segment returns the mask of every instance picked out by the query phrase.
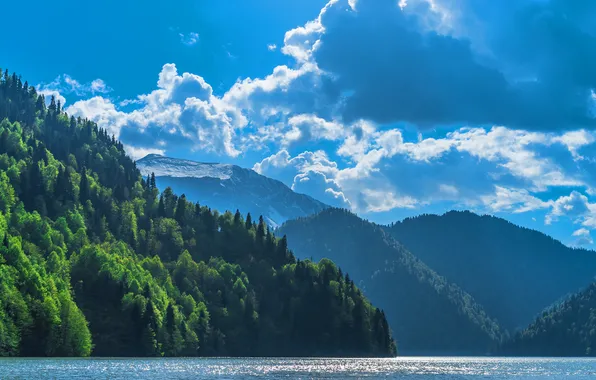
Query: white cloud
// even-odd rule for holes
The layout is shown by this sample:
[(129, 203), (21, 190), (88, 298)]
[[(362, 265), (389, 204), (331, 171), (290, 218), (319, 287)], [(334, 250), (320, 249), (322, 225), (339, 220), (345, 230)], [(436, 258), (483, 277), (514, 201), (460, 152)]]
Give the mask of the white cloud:
[(578, 160), (583, 159), (585, 158), (579, 154), (578, 150), (585, 146), (591, 145), (596, 141), (596, 137), (593, 132), (589, 132), (583, 129), (578, 130), (566, 132), (559, 136), (553, 138), (552, 142), (558, 142), (566, 146), (572, 155), (574, 159)]
[[(155, 90), (136, 99), (121, 102), (119, 106), (137, 106), (132, 112), (123, 112), (108, 99), (94, 99), (71, 106), (72, 111), (92, 118), (137, 144), (161, 149), (165, 146), (181, 146), (236, 157), (250, 150), (269, 156), (254, 165), (255, 171), (281, 179), (298, 191), (350, 205), (353, 209), (377, 212), (400, 207), (417, 207), (428, 202), (448, 200), (481, 205), (494, 212), (523, 212), (541, 210), (554, 218), (568, 214), (560, 199), (548, 200), (548, 191), (555, 187), (594, 188), (594, 181), (587, 177), (582, 158), (590, 156), (583, 149), (595, 142), (594, 134), (585, 130), (558, 133), (534, 132), (498, 126), (490, 128), (460, 128), (447, 134), (433, 133), (433, 137), (410, 139), (407, 131), (382, 123), (397, 115), (400, 121), (425, 121), (433, 125), (436, 120), (425, 118), (437, 110), (449, 114), (437, 120), (471, 120), (472, 125), (478, 125), (475, 98), (486, 93), (496, 104), (509, 93), (483, 91), (469, 94), (458, 83), (469, 78), (465, 74), (485, 76), (499, 84), (503, 78), (466, 61), (472, 56), (467, 47), (449, 39), (463, 60), (444, 65), (417, 42), (445, 43), (444, 36), (417, 34), (414, 30), (421, 21), (429, 28), (450, 36), (465, 35), (459, 11), (442, 0), (380, 1), (376, 11), (375, 1), (331, 0), (316, 19), (286, 33), (281, 51), (296, 61), (274, 68), (270, 75), (260, 78), (242, 78), (221, 96), (214, 95), (212, 88), (201, 76), (189, 73), (179, 74), (174, 64), (164, 65)], [(411, 58), (417, 56), (432, 75), (420, 86)], [(372, 114), (346, 114), (355, 97), (358, 105), (383, 111)], [(567, 150), (565, 159), (578, 161), (576, 167), (548, 153), (552, 147)], [(382, 45), (374, 38), (381, 30), (396, 31)], [(447, 105), (465, 104), (465, 113), (450, 115)], [(410, 23), (403, 12), (422, 12), (425, 16)], [(454, 86), (435, 86), (437, 80), (452, 77)], [(194, 44), (199, 38), (192, 34), (179, 36)], [(587, 213), (576, 217), (589, 226), (591, 219)], [(457, 69), (433, 71), (437, 64)], [(385, 50), (399, 58), (373, 54)], [(388, 87), (392, 91), (386, 94), (376, 91), (380, 87)], [(396, 108), (405, 112), (381, 117)], [(373, 16), (388, 11), (378, 23)], [(429, 101), (409, 103), (407, 98)], [(442, 95), (451, 98), (446, 104), (441, 100)], [(395, 82), (396, 77), (406, 77), (403, 82)], [(271, 43), (269, 51), (279, 48)], [(484, 117), (486, 109), (477, 111)]]
[(127, 122), (127, 116), (125, 113), (118, 111), (113, 103), (109, 100), (100, 96), (97, 96), (90, 99), (78, 101), (64, 110), (71, 116), (86, 118), (97, 123), (100, 128), (106, 129), (109, 133), (118, 137), (121, 129)]
[[(235, 83), (223, 96), (222, 101), (228, 105), (242, 110), (244, 115), (257, 125), (266, 125), (268, 121), (274, 117), (285, 119), (288, 115), (306, 113), (312, 113), (318, 109), (329, 109), (328, 104), (320, 99), (324, 95), (321, 89), (323, 85), (321, 73), (315, 65), (305, 64), (296, 69), (286, 66), (277, 66), (272, 73), (264, 78), (246, 78)], [(317, 92), (322, 95), (317, 97)]]
[(161, 149), (149, 148), (135, 147), (130, 145), (124, 144), (124, 148), (127, 154), (134, 160), (138, 160), (150, 154), (154, 154), (165, 155), (165, 150)]
[(37, 86), (39, 93), (46, 95), (53, 95), (60, 100), (64, 106), (66, 100), (59, 94), (64, 94), (68, 95), (73, 94), (80, 98), (88, 95), (103, 94), (111, 92), (113, 90), (101, 79), (96, 79), (89, 83), (81, 83), (67, 74), (64, 74), (59, 76), (49, 83), (42, 83)]
[(575, 241), (575, 245), (579, 246), (592, 245), (594, 242), (591, 236), (591, 235), (590, 231), (584, 228), (582, 228), (573, 232), (572, 236), (577, 237), (579, 238)]
[(277, 49), (277, 45), (272, 43), (273, 44), (268, 44), (267, 47), (269, 51), (276, 51)]
[(546, 224), (550, 224), (562, 216), (566, 216), (576, 218), (586, 214), (589, 210), (589, 205), (588, 198), (584, 195), (574, 190), (569, 196), (562, 196), (553, 202), (552, 211), (547, 216), (545, 222)]
[(584, 228), (582, 228), (573, 232), (572, 236), (588, 236), (590, 235), (590, 231)]
[(311, 141), (320, 140), (336, 141), (345, 136), (345, 127), (340, 123), (325, 120), (314, 115), (301, 114), (301, 115), (292, 116), (288, 121), (290, 129), (285, 136), (285, 141), (282, 141), (282, 145), (289, 145), (294, 142), (301, 140)]
[[(100, 127), (106, 128), (118, 137), (122, 137), (124, 133), (132, 134), (136, 140), (140, 139), (145, 140), (145, 144), (156, 144), (160, 141), (174, 139), (179, 143), (191, 144), (190, 149), (199, 149), (233, 157), (241, 154), (234, 144), (235, 128), (242, 128), (247, 122), (240, 112), (214, 95), (211, 86), (200, 76), (188, 73), (178, 74), (175, 64), (165, 64), (160, 72), (156, 90), (148, 94), (140, 95), (136, 100), (127, 102), (123, 105), (136, 104), (137, 108), (129, 112), (120, 111), (110, 99), (97, 96), (85, 101), (78, 101), (66, 110), (70, 114), (88, 118), (97, 122)], [(96, 87), (101, 88), (103, 82), (96, 82)]]
[(504, 127), (494, 127), (489, 130), (482, 128), (461, 128), (453, 132), (448, 133), (445, 138), (432, 138), (422, 139), (416, 142), (404, 142), (401, 132), (394, 129), (375, 134), (375, 145), (362, 147), (359, 152), (361, 157), (366, 150), (377, 146), (384, 150), (387, 157), (392, 157), (399, 154), (404, 155), (415, 161), (429, 162), (440, 159), (444, 155), (453, 150), (470, 155), (479, 159), (494, 163), (507, 170), (509, 174), (529, 182), (535, 191), (543, 191), (549, 187), (556, 186), (588, 186), (582, 179), (568, 174), (553, 159), (539, 156), (534, 149), (535, 145), (548, 147), (554, 143), (562, 143), (566, 146), (573, 157), (577, 157), (577, 149), (592, 143), (596, 140), (588, 138), (592, 135), (582, 132), (567, 132), (561, 135), (508, 129)]
[(459, 195), (459, 191), (458, 190), (455, 186), (446, 184), (440, 184), (439, 187), (439, 191), (449, 196), (455, 197)]
[(45, 99), (46, 105), (49, 105), (51, 101), (51, 97), (54, 96), (56, 102), (60, 102), (63, 107), (66, 103), (66, 98), (60, 94), (59, 90), (54, 90), (46, 88), (41, 88), (43, 89), (37, 90), (38, 94), (43, 95), (44, 95)]
[(392, 210), (398, 208), (414, 208), (419, 202), (414, 198), (407, 196), (402, 196), (396, 195), (393, 191), (387, 190), (364, 189), (362, 193), (364, 196), (366, 204), (367, 204), (365, 212), (382, 212)]
[(187, 34), (181, 33), (179, 33), (180, 40), (184, 45), (188, 46), (192, 46), (199, 42), (199, 34), (195, 32), (191, 32)]
[(506, 212), (521, 213), (541, 209), (545, 209), (550, 207), (550, 202), (545, 202), (533, 196), (526, 189), (512, 189), (499, 186), (495, 186), (495, 190), (494, 194), (481, 196), (480, 198), (484, 205), (493, 212)]
[(289, 154), (287, 150), (280, 150), (279, 152), (264, 159), (260, 162), (256, 163), (253, 168), (257, 173), (279, 179), (287, 183), (291, 183), (291, 188), (295, 191), (308, 194), (323, 202), (333, 206), (352, 208), (351, 203), (335, 179), (334, 179), (338, 172), (337, 164), (329, 159), (327, 155), (324, 151), (317, 151), (313, 152), (307, 151), (293, 157)]
[(112, 89), (106, 85), (106, 83), (101, 79), (96, 79), (92, 81), (90, 86), (92, 94), (93, 93), (108, 93), (112, 91)]
[(591, 203), (587, 196), (576, 191), (572, 191), (569, 196), (562, 196), (552, 202), (552, 209), (545, 219), (545, 224), (550, 224), (553, 222), (558, 221), (561, 217), (565, 217), (573, 222), (589, 229), (596, 229), (596, 203)]

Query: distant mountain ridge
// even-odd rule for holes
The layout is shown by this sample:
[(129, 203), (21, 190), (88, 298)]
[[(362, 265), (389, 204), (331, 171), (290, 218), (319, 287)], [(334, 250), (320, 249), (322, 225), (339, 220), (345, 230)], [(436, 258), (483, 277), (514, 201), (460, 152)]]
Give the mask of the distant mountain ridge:
[(468, 211), (451, 211), (441, 215), (424, 215), (406, 219), (386, 228), (389, 233), (429, 266), (468, 292), (505, 328), (511, 331), (526, 327), (537, 315), (557, 301), (588, 286), (596, 274), (596, 252), (568, 247), (551, 237), (540, 232), (519, 226), (500, 218), (487, 215), (481, 216)]
[(286, 222), (275, 232), (287, 235), (290, 247), (298, 258), (318, 260), (328, 258), (341, 264), (369, 299), (384, 309), (390, 326), (398, 340), (400, 353), (408, 355), (484, 355), (496, 348), (505, 337), (497, 322), (491, 319), (480, 305), (465, 291), (437, 273), (405, 248), (379, 226), (364, 220), (346, 210), (329, 208), (316, 215)]
[(229, 164), (211, 163), (202, 163), (189, 160), (171, 158), (155, 154), (151, 154), (135, 162), (144, 176), (155, 174), (158, 187), (164, 189), (169, 186), (178, 194), (185, 194), (188, 199), (205, 204), (221, 212), (228, 210), (234, 212), (237, 208), (244, 214), (248, 212), (257, 217), (261, 214), (271, 227), (277, 227), (287, 220), (314, 214), (323, 210), (329, 206), (307, 195), (296, 193), (283, 183), (259, 174), (252, 170)]

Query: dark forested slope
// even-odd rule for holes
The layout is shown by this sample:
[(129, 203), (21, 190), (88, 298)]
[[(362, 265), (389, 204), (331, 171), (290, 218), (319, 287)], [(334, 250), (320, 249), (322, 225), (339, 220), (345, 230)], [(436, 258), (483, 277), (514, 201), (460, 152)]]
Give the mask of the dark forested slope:
[(596, 252), (570, 248), (539, 232), (517, 226), (505, 220), (490, 216), (480, 216), (470, 212), (452, 212), (442, 215), (426, 215), (407, 219), (388, 228), (389, 232), (415, 255), (440, 274), (445, 276), (469, 293), (504, 327), (512, 331), (526, 326), (547, 307), (569, 294), (577, 292), (592, 282), (596, 273)]
[(572, 296), (560, 304), (545, 312), (524, 330), (518, 333), (509, 341), (504, 344), (499, 353), (506, 355), (535, 356), (567, 356), (571, 357), (590, 356), (596, 356), (596, 284), (592, 284), (587, 289)]
[(338, 263), (349, 272), (352, 279), (374, 303), (384, 308), (389, 322), (399, 343), (401, 353), (426, 355), (437, 354), (485, 354), (499, 343), (502, 337), (499, 327), (468, 294), (433, 271), (377, 226), (359, 218), (348, 211), (337, 209), (327, 209), (314, 216), (286, 222), (278, 231), (287, 235), (294, 251), (298, 257), (311, 257), (316, 260), (328, 258)]
[(204, 206), (193, 203), (167, 189), (160, 196), (153, 177), (143, 181), (133, 161), (125, 155), (122, 144), (91, 122), (68, 117), (53, 98), (47, 108), (44, 99), (18, 77), (7, 73), (0, 80), (0, 356), (27, 355), (85, 356), (91, 353), (105, 356), (252, 355), (394, 355), (395, 349), (383, 312), (373, 307), (347, 277), (330, 261), (313, 262), (296, 260), (288, 250), (286, 239), (276, 239), (261, 218), (257, 221), (229, 213), (221, 214)]

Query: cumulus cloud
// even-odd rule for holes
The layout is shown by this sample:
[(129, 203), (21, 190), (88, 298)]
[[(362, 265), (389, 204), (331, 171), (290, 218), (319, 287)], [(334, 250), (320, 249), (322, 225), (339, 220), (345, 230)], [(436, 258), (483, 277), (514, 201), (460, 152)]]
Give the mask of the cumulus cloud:
[(546, 216), (545, 223), (548, 224), (559, 220), (559, 218), (564, 217), (589, 229), (596, 229), (596, 203), (591, 203), (587, 196), (576, 191), (572, 191), (570, 195), (566, 196), (562, 196), (552, 202), (552, 211)]
[[(254, 78), (241, 78), (219, 97), (200, 75), (179, 72), (174, 64), (163, 65), (155, 91), (118, 103), (101, 96), (74, 103), (67, 110), (73, 114), (91, 118), (140, 150), (193, 149), (236, 158), (249, 151), (261, 160), (253, 166), (256, 171), (281, 180), (299, 192), (307, 193), (329, 204), (364, 212), (381, 212), (398, 208), (416, 208), (436, 202), (478, 207), (487, 212), (541, 212), (547, 223), (566, 218), (586, 229), (596, 228), (596, 207), (589, 196), (596, 195), (594, 111), (596, 46), (591, 28), (596, 17), (596, 6), (558, 0), (539, 1), (533, 0), (480, 2), (473, 0), (332, 0), (323, 8), (317, 18), (285, 33), (283, 46), (267, 46), (270, 51), (278, 48), (294, 62), (272, 68), (270, 75)], [(60, 77), (60, 88), (73, 93), (85, 86), (68, 77)], [(88, 86), (98, 93), (109, 87), (99, 79)], [(133, 108), (125, 112), (120, 107)]]
[[(548, 213), (547, 221), (552, 221), (559, 215), (563, 215), (561, 203), (565, 199), (544, 199), (534, 194), (556, 187), (563, 188), (574, 187), (590, 189), (592, 184), (579, 166), (575, 172), (559, 165), (562, 156), (548, 156), (539, 150), (560, 146), (571, 162), (575, 159), (579, 147), (589, 146), (589, 140), (578, 138), (568, 131), (560, 134), (507, 129), (503, 127), (484, 128), (463, 128), (448, 133), (442, 138), (424, 138), (420, 136), (414, 141), (407, 141), (399, 129), (379, 130), (374, 124), (363, 123), (347, 126), (310, 116), (297, 118), (296, 126), (303, 124), (294, 135), (298, 137), (310, 132), (310, 141), (316, 140), (315, 135), (328, 141), (335, 141), (337, 158), (346, 160), (333, 161), (322, 151), (299, 154), (293, 157), (284, 149), (255, 165), (255, 171), (292, 183), (316, 166), (316, 171), (324, 174), (326, 182), (322, 182), (320, 190), (324, 190), (331, 181), (355, 211), (380, 212), (396, 208), (410, 208), (441, 201), (450, 201), (465, 207), (478, 207), (487, 212), (503, 212), (522, 213), (539, 210)], [(318, 128), (325, 133), (312, 134)], [(311, 187), (309, 195), (317, 191)]]
[(96, 96), (87, 100), (81, 100), (76, 102), (64, 110), (70, 115), (76, 117), (86, 118), (97, 123), (99, 127), (105, 129), (111, 134), (116, 136), (120, 136), (120, 130), (126, 122), (126, 114), (117, 110), (115, 105), (110, 100), (100, 96)]
[(238, 81), (225, 93), (222, 99), (225, 103), (242, 110), (244, 116), (250, 119), (255, 125), (266, 125), (274, 121), (285, 121), (293, 115), (304, 114), (314, 114), (322, 118), (330, 119), (335, 109), (334, 103), (336, 98), (331, 80), (328, 76), (321, 72), (315, 64), (306, 63), (296, 68), (292, 68), (284, 65), (275, 67), (270, 75), (263, 78), (246, 78)]
[(287, 150), (282, 150), (277, 153), (266, 158), (254, 165), (253, 170), (261, 174), (282, 180), (286, 183), (290, 183), (292, 190), (310, 195), (323, 202), (336, 207), (352, 208), (351, 203), (342, 190), (340, 185), (334, 179), (338, 172), (337, 163), (330, 160), (324, 151), (316, 151), (314, 152), (306, 151), (292, 158)]
[[(157, 89), (126, 104), (135, 108), (127, 113), (109, 99), (99, 96), (75, 103), (66, 109), (71, 114), (92, 119), (131, 146), (160, 151), (173, 147), (214, 153), (235, 158), (247, 149), (274, 149), (278, 152), (253, 165), (256, 171), (284, 181), (297, 191), (306, 193), (330, 204), (365, 212), (381, 212), (396, 208), (410, 208), (440, 201), (449, 201), (464, 205), (482, 205), (490, 212), (522, 212), (554, 209), (549, 214), (549, 221), (562, 215), (554, 201), (543, 201), (534, 194), (555, 187), (582, 187), (587, 190), (595, 187), (583, 167), (592, 161), (582, 159), (586, 148), (592, 146), (595, 140), (591, 132), (584, 130), (557, 133), (509, 129), (505, 127), (479, 128), (459, 128), (442, 136), (406, 138), (402, 129), (385, 127), (369, 121), (359, 120), (346, 124), (340, 119), (322, 117), (315, 112), (305, 113), (296, 112), (291, 99), (306, 95), (294, 89), (295, 81), (304, 79), (303, 74), (310, 70), (313, 80), (319, 75), (317, 66), (294, 69), (279, 66), (272, 75), (261, 79), (246, 79), (239, 81), (221, 97), (214, 95), (212, 87), (199, 75), (188, 73), (179, 74), (174, 64), (165, 64), (158, 77)], [(299, 146), (311, 146), (318, 142), (333, 143), (324, 150), (308, 150), (290, 156), (289, 150)], [(548, 156), (552, 147), (559, 147), (558, 156)], [(562, 165), (564, 155), (575, 167)], [(306, 101), (304, 107), (311, 110), (313, 106)]]
[(596, 19), (594, 13), (581, 8), (586, 6), (558, 0), (537, 2), (533, 0), (492, 2), (488, 5), (469, 0), (420, 0), (408, 2), (397, 2), (393, 0), (333, 0), (327, 4), (316, 19), (286, 33), (282, 51), (300, 63), (316, 64), (320, 71), (333, 79), (332, 96), (341, 106), (341, 113), (347, 123), (364, 117), (381, 123), (404, 121), (423, 127), (458, 123), (481, 124), (497, 124), (528, 129), (545, 129), (594, 127), (594, 120), (589, 103), (591, 90), (596, 87), (596, 80), (590, 68), (596, 63), (596, 39), (589, 31), (590, 22)]
[(139, 95), (136, 100), (127, 102), (123, 105), (133, 104), (138, 107), (129, 112), (122, 111), (109, 99), (97, 96), (87, 100), (77, 102), (68, 108), (67, 112), (74, 115), (89, 118), (124, 140), (147, 146), (166, 145), (170, 143), (179, 147), (186, 147), (190, 149), (201, 149), (205, 151), (235, 157), (241, 153), (234, 145), (235, 129), (243, 127), (247, 122), (239, 111), (213, 95), (212, 87), (200, 76), (188, 73), (178, 74), (175, 64), (165, 64), (158, 76), (157, 89), (148, 94)]

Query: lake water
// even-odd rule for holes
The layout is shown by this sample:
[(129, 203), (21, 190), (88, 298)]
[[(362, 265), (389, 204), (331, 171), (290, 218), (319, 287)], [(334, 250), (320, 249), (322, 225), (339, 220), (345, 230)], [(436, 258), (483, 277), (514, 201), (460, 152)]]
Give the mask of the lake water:
[(259, 377), (267, 379), (308, 379), (312, 378), (335, 379), (355, 378), (432, 379), (542, 379), (596, 379), (596, 360), (587, 359), (485, 358), (437, 358), (403, 357), (388, 359), (302, 359), (298, 358), (212, 359), (183, 358), (179, 359), (125, 359), (103, 358), (77, 359), (24, 359), (18, 358), (0, 359), (0, 379), (185, 379), (247, 379)]

